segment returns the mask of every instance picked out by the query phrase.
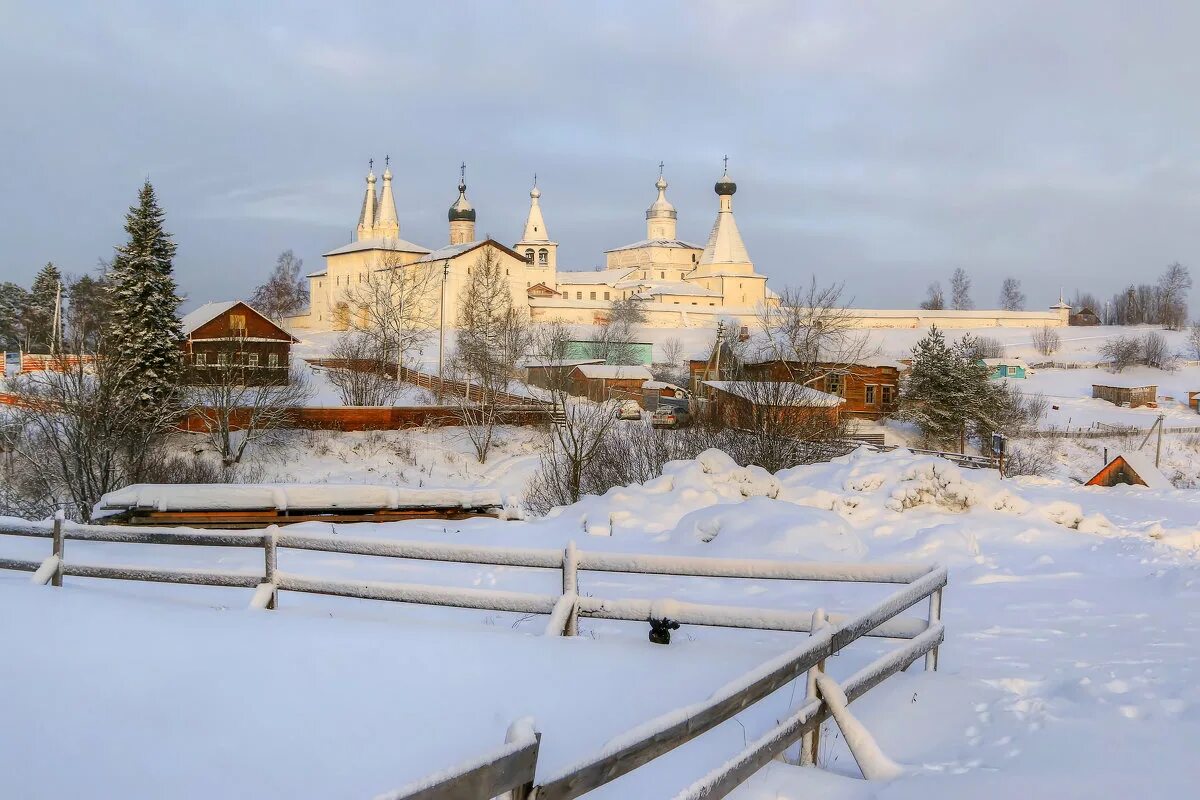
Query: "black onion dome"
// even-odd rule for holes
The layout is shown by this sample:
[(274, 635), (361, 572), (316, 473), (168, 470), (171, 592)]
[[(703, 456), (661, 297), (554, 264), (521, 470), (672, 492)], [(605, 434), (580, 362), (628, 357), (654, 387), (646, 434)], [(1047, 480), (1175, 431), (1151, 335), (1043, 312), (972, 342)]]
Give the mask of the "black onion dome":
[(470, 204), (465, 195), (466, 187), (465, 183), (460, 182), (459, 187), (459, 197), (450, 208), (448, 214), (449, 222), (460, 221), (476, 222), (476, 211)]
[(725, 173), (716, 183), (714, 189), (717, 195), (733, 195), (736, 191), (736, 183)]

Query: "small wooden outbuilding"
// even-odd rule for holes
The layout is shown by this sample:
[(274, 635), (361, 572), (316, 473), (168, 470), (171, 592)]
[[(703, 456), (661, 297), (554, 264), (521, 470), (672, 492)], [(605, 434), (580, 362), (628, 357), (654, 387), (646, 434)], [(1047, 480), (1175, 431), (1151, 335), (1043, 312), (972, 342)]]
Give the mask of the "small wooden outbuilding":
[(811, 425), (826, 425), (830, 427), (837, 425), (842, 408), (846, 402), (844, 398), (795, 383), (764, 381), (703, 381), (701, 388), (708, 405), (708, 412), (728, 427), (743, 429), (757, 429), (767, 422), (783, 427)]
[(1152, 489), (1173, 489), (1173, 485), (1155, 465), (1153, 460), (1140, 453), (1130, 453), (1116, 456), (1085, 484), (1089, 486), (1101, 486), (1110, 487), (1118, 485), (1135, 485), (1146, 486)]
[(1092, 384), (1092, 397), (1110, 402), (1116, 405), (1134, 408), (1142, 406), (1157, 407), (1157, 385), (1126, 385)]
[(654, 377), (645, 366), (637, 365), (582, 364), (573, 368), (569, 376), (570, 394), (585, 397), (596, 402), (601, 402), (611, 399), (628, 399), (641, 400), (642, 384)]
[(1097, 326), (1102, 323), (1097, 313), (1089, 307), (1084, 306), (1077, 311), (1072, 311), (1068, 317), (1068, 322), (1069, 326)]

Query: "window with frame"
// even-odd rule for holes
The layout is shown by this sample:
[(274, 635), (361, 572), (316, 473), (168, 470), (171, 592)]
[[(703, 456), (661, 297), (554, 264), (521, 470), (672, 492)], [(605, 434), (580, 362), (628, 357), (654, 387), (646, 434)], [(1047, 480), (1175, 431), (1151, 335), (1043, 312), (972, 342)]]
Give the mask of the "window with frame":
[(865, 405), (872, 406), (876, 405), (876, 397), (877, 387), (874, 385), (865, 385)]
[(832, 373), (826, 377), (826, 389), (827, 393), (841, 396), (843, 388), (843, 382), (841, 374)]
[(593, 292), (589, 292), (589, 299), (594, 300), (598, 297), (595, 291), (591, 291)]
[(246, 329), (246, 318), (244, 314), (229, 314), (229, 326), (231, 331), (238, 333), (244, 333)]
[(206, 366), (206, 354), (202, 352), (198, 352), (194, 354), (194, 364), (197, 366)]
[(1011, 377), (1015, 376), (1019, 373), (1017, 367), (1013, 366), (1007, 366), (1007, 375)]
[(247, 365), (251, 367), (259, 367), (259, 353), (247, 353)]
[(538, 266), (544, 266), (548, 265), (548, 250), (543, 248), (538, 251)]
[(895, 389), (892, 385), (885, 385), (881, 387), (881, 398), (884, 405), (891, 405), (894, 399)]
[(534, 249), (530, 248), (525, 250), (525, 255), (527, 260), (532, 264), (534, 260), (535, 254)]
[(576, 299), (581, 301), (582, 297), (582, 292), (577, 290), (576, 295)]
[(606, 300), (610, 300), (610, 292), (604, 292), (603, 295), (603, 299)]
[(229, 364), (229, 357), (227, 353), (218, 353), (218, 365), (221, 367), (227, 367)]
[(268, 354), (268, 366), (274, 368), (279, 367), (279, 354), (273, 353)]

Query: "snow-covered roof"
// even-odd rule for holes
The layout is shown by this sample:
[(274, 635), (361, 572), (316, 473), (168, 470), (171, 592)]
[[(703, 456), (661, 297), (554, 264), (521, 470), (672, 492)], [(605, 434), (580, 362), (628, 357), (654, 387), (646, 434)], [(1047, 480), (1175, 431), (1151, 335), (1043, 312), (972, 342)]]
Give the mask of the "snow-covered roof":
[(1174, 485), (1170, 481), (1155, 465), (1153, 459), (1139, 452), (1131, 452), (1118, 455), (1150, 489), (1173, 489)]
[(1094, 383), (1093, 386), (1099, 386), (1113, 388), (1133, 389), (1140, 388), (1153, 388), (1157, 389), (1157, 383), (1137, 378), (1118, 375), (1113, 375), (1104, 377), (1102, 382)]
[(556, 276), (556, 283), (569, 285), (578, 284), (604, 284), (612, 286), (633, 272), (634, 268), (625, 268), (571, 272), (559, 271)]
[(474, 508), (504, 505), (500, 493), (491, 489), (461, 489), (413, 488), (377, 485), (297, 484), (134, 484), (102, 496), (99, 508), (111, 510), (142, 508), (155, 509), (159, 511), (276, 509), (280, 510), (351, 509), (384, 509), (417, 506), (463, 508)]
[(643, 383), (643, 389), (671, 389), (681, 391), (687, 391), (683, 387), (667, 382), (652, 380), (648, 380)]
[(553, 367), (571, 367), (583, 365), (600, 364), (604, 363), (606, 359), (600, 358), (593, 359), (579, 358), (549, 359), (540, 358), (529, 358), (521, 362), (520, 366), (526, 368)]
[(721, 294), (694, 283), (686, 281), (641, 280), (643, 281), (624, 281), (618, 284), (616, 288), (638, 288), (640, 293), (645, 296), (672, 295), (710, 297), (721, 297)]
[(700, 265), (729, 264), (749, 264), (750, 259), (730, 207), (719, 211), (708, 240), (699, 261)]
[(632, 243), (609, 249), (603, 252), (614, 252), (651, 247), (655, 247), (679, 249), (703, 250), (702, 246), (697, 244), (677, 239), (647, 239)]
[(1007, 356), (1009, 357), (987, 358), (981, 359), (985, 365), (990, 367), (1003, 366), (1017, 366), (1026, 367), (1024, 359), (1019, 356)]
[(375, 237), (356, 241), (327, 252), (323, 254), (325, 257), (355, 252), (374, 250), (388, 250), (392, 251), (425, 254), (430, 252), (429, 248), (418, 245), (403, 239), (382, 237)]
[(779, 405), (795, 407), (834, 407), (846, 402), (844, 398), (794, 383), (757, 381), (717, 381), (703, 381), (708, 386), (753, 401), (763, 402), (769, 405)]
[(206, 303), (184, 316), (181, 321), (181, 330), (185, 336), (190, 334), (203, 325), (237, 305), (238, 300)]
[(654, 377), (645, 366), (637, 365), (582, 364), (576, 367), (585, 377), (592, 379), (631, 379), (650, 380)]

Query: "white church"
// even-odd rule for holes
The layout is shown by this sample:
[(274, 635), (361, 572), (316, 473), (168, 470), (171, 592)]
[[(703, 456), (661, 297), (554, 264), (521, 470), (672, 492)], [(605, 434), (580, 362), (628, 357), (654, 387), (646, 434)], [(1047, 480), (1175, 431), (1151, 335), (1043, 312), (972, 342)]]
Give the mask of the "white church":
[(290, 327), (320, 331), (345, 329), (367, 309), (354, 307), (354, 285), (368, 281), (376, 271), (430, 268), (440, 271), (445, 282), (447, 323), (452, 326), (457, 316), (457, 299), (470, 280), (471, 268), (488, 253), (501, 265), (509, 279), (515, 307), (527, 309), (531, 319), (591, 324), (604, 318), (614, 301), (631, 298), (644, 305), (648, 324), (660, 326), (713, 325), (718, 316), (747, 317), (772, 298), (766, 276), (755, 271), (733, 215), (732, 199), (737, 187), (726, 171), (714, 186), (720, 204), (707, 243), (703, 246), (677, 238), (677, 212), (666, 196), (667, 183), (661, 174), (656, 182), (657, 196), (646, 211), (646, 239), (607, 250), (605, 270), (558, 271), (557, 244), (550, 236), (541, 207), (541, 192), (535, 183), (530, 192), (530, 205), (523, 233), (511, 247), (490, 238), (479, 240), (475, 232), (476, 212), (467, 197), (465, 179), (460, 179), (457, 198), (448, 211), (448, 243), (433, 249), (402, 238), (393, 192), (393, 176), (389, 167), (383, 172), (381, 191), (372, 170), (366, 177), (366, 188), (354, 241), (324, 254), (325, 269), (309, 275), (310, 306), (307, 312), (285, 320)]

